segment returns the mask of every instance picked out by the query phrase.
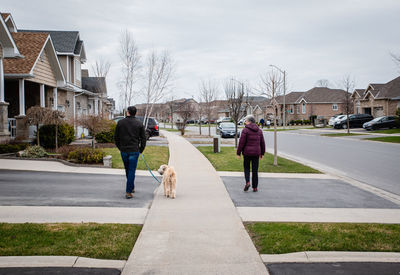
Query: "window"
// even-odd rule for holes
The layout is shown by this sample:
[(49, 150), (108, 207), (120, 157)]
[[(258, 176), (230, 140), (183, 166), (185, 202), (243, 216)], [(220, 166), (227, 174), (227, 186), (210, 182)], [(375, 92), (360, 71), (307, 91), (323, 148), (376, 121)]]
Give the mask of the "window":
[(292, 105), (290, 105), (290, 108), (288, 113), (293, 114), (294, 112), (294, 106)]
[(81, 65), (79, 60), (75, 59), (75, 67), (74, 65), (75, 69), (74, 67), (75, 71), (75, 84), (77, 80), (78, 81), (80, 82), (81, 80)]
[(304, 103), (302, 103), (302, 114), (305, 114), (306, 112), (306, 104)]
[(336, 104), (332, 104), (332, 110), (337, 111), (338, 109), (338, 105)]
[(296, 105), (296, 113), (299, 114), (300, 114), (300, 112), (299, 105)]

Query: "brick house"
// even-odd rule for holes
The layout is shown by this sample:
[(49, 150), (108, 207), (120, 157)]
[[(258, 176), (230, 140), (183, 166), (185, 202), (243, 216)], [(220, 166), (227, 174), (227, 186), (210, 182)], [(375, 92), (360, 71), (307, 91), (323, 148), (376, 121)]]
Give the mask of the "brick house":
[(356, 114), (361, 113), (370, 114), (375, 117), (395, 115), (398, 108), (400, 108), (400, 76), (384, 84), (369, 84), (365, 90), (357, 89), (353, 92), (352, 96), (354, 103), (354, 108)]

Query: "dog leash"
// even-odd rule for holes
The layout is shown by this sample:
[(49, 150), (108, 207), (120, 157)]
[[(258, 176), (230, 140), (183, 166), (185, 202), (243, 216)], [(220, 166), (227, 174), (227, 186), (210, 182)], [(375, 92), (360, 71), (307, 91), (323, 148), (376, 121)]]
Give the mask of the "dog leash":
[(156, 181), (160, 184), (162, 183), (156, 178), (158, 177), (155, 177), (148, 165), (144, 158), (143, 154), (140, 154), (144, 163), (145, 163), (145, 165), (150, 173)]

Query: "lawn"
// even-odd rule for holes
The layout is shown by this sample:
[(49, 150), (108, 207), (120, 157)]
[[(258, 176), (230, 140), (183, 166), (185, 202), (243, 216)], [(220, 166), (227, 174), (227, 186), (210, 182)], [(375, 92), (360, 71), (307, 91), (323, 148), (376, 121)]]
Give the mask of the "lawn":
[(368, 138), (365, 140), (378, 141), (383, 142), (396, 143), (400, 143), (400, 136), (389, 136), (385, 137), (380, 137), (372, 138)]
[[(218, 171), (243, 171), (243, 159), (238, 160), (236, 157), (236, 149), (233, 147), (221, 147), (221, 153), (213, 153), (213, 146), (196, 147), (205, 155), (215, 168)], [(289, 160), (284, 158), (278, 157), (278, 166), (273, 166), (273, 155), (266, 153), (264, 158), (260, 162), (259, 168), (259, 172), (287, 173), (321, 173), (314, 169), (296, 162)]]
[[(282, 129), (284, 128), (280, 128), (276, 130), (279, 131), (285, 131), (298, 130), (302, 128), (290, 128)], [(270, 132), (274, 132), (274, 129), (272, 128), (268, 129), (264, 129), (264, 131)]]
[(400, 252), (400, 224), (360, 224), (338, 223), (270, 223), (258, 222), (256, 223), (245, 223), (246, 228), (260, 254), (277, 254), (306, 251), (365, 251)]
[(321, 136), (335, 137), (350, 136), (354, 136), (365, 135), (367, 134), (357, 133), (334, 133), (332, 134), (321, 134)]
[(104, 259), (127, 260), (130, 254), (136, 240), (141, 230), (142, 226), (138, 225), (122, 224), (106, 224), (84, 223), (73, 224), (67, 223), (43, 224), (34, 224), (30, 223), (16, 224), (0, 223), (0, 256), (29, 256), (38, 255), (77, 256)]
[(394, 128), (396, 129), (391, 129), (379, 130), (369, 131), (372, 133), (376, 133), (391, 134), (400, 133), (400, 128)]
[[(147, 146), (143, 154), (145, 159), (151, 170), (156, 170), (163, 164), (167, 164), (169, 159), (169, 150), (167, 146)], [(116, 148), (104, 148), (103, 151), (112, 156), (112, 168), (124, 168), (124, 166), (120, 155), (120, 151)], [(147, 170), (147, 169), (141, 157), (139, 158), (137, 169), (142, 170)]]
[(179, 132), (179, 130), (174, 128), (161, 128), (160, 126), (160, 130), (163, 130), (171, 132)]

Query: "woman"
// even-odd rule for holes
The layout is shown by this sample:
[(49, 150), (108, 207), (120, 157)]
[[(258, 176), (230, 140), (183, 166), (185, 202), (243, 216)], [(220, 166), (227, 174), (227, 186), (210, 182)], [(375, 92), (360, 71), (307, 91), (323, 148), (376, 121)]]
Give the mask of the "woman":
[(245, 119), (245, 128), (242, 130), (239, 143), (237, 150), (237, 156), (239, 160), (241, 154), (243, 154), (244, 162), (244, 171), (246, 183), (243, 191), (248, 191), (250, 184), (250, 163), (252, 167), (252, 184), (253, 192), (258, 192), (258, 172), (259, 160), (264, 156), (265, 152), (265, 143), (263, 133), (261, 129), (257, 125), (255, 119), (252, 115), (248, 115)]

